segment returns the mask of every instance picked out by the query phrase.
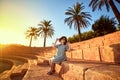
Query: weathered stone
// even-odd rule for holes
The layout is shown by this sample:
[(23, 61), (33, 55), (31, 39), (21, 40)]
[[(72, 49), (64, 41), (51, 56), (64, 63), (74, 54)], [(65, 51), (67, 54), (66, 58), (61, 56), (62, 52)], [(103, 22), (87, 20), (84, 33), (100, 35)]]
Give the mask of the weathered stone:
[(86, 41), (82, 42), (80, 42), (82, 43), (78, 45), (80, 45), (80, 49), (90, 48), (90, 44), (88, 40), (88, 42)]
[(120, 66), (110, 65), (104, 65), (106, 66), (102, 65), (104, 66), (95, 67), (88, 69), (85, 73), (85, 79), (83, 80), (120, 80), (120, 69), (119, 68)]
[(104, 47), (100, 47), (101, 58), (103, 62), (114, 62), (114, 53), (113, 48), (112, 48), (108, 46), (102, 46)]
[(90, 40), (90, 48), (95, 47), (103, 46), (104, 45), (103, 42), (104, 38), (102, 37), (96, 37), (98, 38), (94, 38)]
[(71, 50), (71, 58), (73, 59), (77, 56), (76, 53), (77, 55), (77, 50), (73, 50), (72, 52)]
[(107, 40), (111, 38), (116, 38), (117, 37), (116, 33), (110, 33), (112, 34), (108, 34), (104, 36), (103, 36), (105, 40)]
[(113, 44), (109, 46), (113, 49), (114, 57), (114, 62), (116, 63), (120, 63), (120, 44)]
[(117, 31), (116, 33), (117, 37), (119, 37), (120, 39), (120, 31)]
[(113, 38), (107, 39), (103, 41), (104, 45), (105, 46), (115, 44), (120, 43), (120, 39), (117, 37), (115, 38)]
[(95, 47), (91, 48), (83, 49), (84, 59), (87, 60), (93, 60), (100, 61), (99, 48), (98, 47)]
[(40, 65), (31, 65), (26, 74), (22, 80), (61, 80), (61, 79), (58, 74), (59, 73), (56, 73), (52, 75), (47, 75), (47, 73), (50, 69), (51, 68), (47, 65), (42, 64)]
[(71, 43), (71, 48), (74, 49), (79, 49), (80, 47), (79, 43), (73, 43), (72, 45)]
[(119, 71), (120, 66), (116, 65), (114, 65), (106, 64), (108, 65), (104, 64), (100, 64), (92, 63), (82, 62), (78, 63), (72, 62), (63, 62), (60, 67), (60, 65), (59, 65), (55, 67), (59, 67), (60, 74), (64, 80), (119, 80), (120, 78), (120, 69)]
[(76, 59), (84, 59), (82, 49), (78, 49), (77, 51), (76, 49), (76, 57), (74, 54), (75, 58)]
[(83, 80), (82, 74), (83, 72), (83, 68), (80, 68), (80, 66), (75, 66), (77, 65), (72, 64), (65, 62), (67, 63), (63, 63), (64, 65), (62, 69), (63, 69), (61, 73), (62, 78), (65, 80)]

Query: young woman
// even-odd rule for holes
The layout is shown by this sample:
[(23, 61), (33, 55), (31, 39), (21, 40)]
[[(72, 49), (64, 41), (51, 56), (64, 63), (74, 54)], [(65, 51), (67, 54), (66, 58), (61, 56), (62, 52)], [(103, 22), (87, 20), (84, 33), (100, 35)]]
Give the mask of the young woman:
[[(56, 56), (52, 57), (50, 61), (50, 64), (51, 70), (46, 74), (51, 75), (54, 73), (55, 73), (55, 64), (60, 64), (64, 61), (67, 60), (65, 52), (68, 50), (69, 52), (70, 48), (70, 47), (68, 43), (67, 42), (67, 38), (64, 36), (63, 36), (59, 39), (57, 38), (54, 44), (54, 48), (55, 46), (58, 50)], [(56, 45), (56, 44), (59, 40), (60, 44)]]

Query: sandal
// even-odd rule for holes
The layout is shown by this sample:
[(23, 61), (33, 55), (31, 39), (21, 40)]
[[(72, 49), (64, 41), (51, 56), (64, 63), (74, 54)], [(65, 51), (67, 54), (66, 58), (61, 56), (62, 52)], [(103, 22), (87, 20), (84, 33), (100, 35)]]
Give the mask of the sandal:
[(51, 75), (55, 73), (55, 70), (51, 71), (50, 71), (46, 74)]

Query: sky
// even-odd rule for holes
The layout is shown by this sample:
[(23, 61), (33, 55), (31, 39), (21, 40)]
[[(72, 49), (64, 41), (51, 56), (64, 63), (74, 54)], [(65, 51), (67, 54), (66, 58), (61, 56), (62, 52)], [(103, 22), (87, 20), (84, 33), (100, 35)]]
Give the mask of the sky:
[[(84, 3), (83, 4), (85, 7), (84, 12), (90, 12), (90, 13), (92, 17), (92, 21), (89, 22), (92, 24), (87, 27), (89, 28), (83, 29), (85, 28), (81, 29), (81, 32), (83, 32), (91, 30), (91, 27), (95, 20), (100, 19), (98, 18), (102, 15), (106, 15), (111, 17), (115, 17), (111, 9), (110, 12), (107, 12), (105, 7), (102, 8), (102, 11), (95, 10), (97, 11), (93, 12), (92, 13), (92, 8), (88, 6), (90, 2), (90, 0), (4, 0), (0, 0), (0, 44), (16, 44), (29, 45), (29, 39), (26, 39), (25, 36), (25, 32), (28, 28), (29, 27), (39, 27), (38, 25), (41, 21), (46, 20), (51, 20), (52, 26), (54, 27), (55, 33), (53, 37), (51, 38), (47, 38), (47, 46), (51, 46), (54, 42), (56, 38), (59, 38), (64, 35), (65, 36), (69, 37), (75, 34), (77, 34), (77, 30), (74, 30), (74, 28), (70, 29), (69, 30), (69, 26), (66, 26), (68, 25), (64, 23), (64, 19), (68, 16), (65, 15), (65, 13), (68, 8), (69, 7), (73, 6), (77, 1), (80, 3)], [(39, 36), (37, 40), (33, 40), (32, 45), (32, 46), (36, 47), (34, 46), (42, 47), (43, 45), (43, 38)], [(115, 3), (119, 9), (120, 12), (120, 5), (116, 3)]]

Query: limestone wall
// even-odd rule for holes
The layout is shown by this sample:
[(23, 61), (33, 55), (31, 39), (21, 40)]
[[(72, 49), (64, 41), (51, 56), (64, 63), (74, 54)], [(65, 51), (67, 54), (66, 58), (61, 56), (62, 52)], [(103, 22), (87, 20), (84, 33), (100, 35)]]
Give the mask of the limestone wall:
[(72, 51), (66, 53), (66, 54), (68, 58), (68, 59), (77, 60), (91, 60), (105, 62), (111, 62), (120, 63), (120, 31), (115, 32), (110, 34), (104, 35), (106, 36), (99, 37), (84, 41), (71, 44)]

